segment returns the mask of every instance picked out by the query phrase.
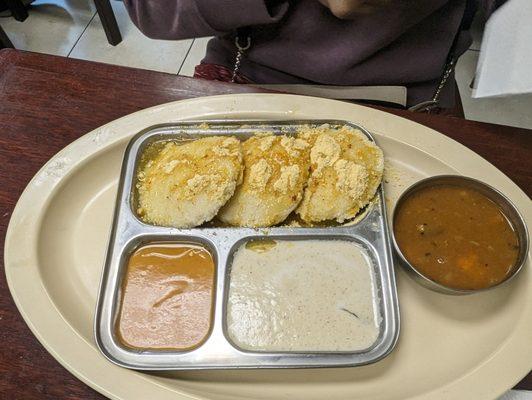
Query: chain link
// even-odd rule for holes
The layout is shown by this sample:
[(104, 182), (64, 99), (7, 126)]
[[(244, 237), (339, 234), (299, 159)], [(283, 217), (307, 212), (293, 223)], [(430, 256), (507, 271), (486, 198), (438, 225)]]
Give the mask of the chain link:
[(432, 99), (435, 103), (438, 103), (439, 101), (440, 96), (441, 92), (449, 78), (454, 69), (455, 65), (456, 62), (454, 58), (451, 58), (447, 64), (444, 73), (436, 90)]
[(245, 45), (241, 47), (239, 40), (239, 36), (236, 36), (235, 41), (235, 45), (237, 48), (237, 52), (231, 80), (231, 83), (235, 83), (236, 78), (239, 71), (242, 59), (245, 51), (248, 50), (251, 46), (251, 40), (250, 36), (247, 36), (247, 40)]
[(456, 60), (453, 56), (445, 65), (443, 74), (431, 100), (425, 101), (415, 105), (408, 108), (409, 111), (420, 112), (427, 111), (429, 112), (434, 109), (438, 107), (440, 99), (441, 92), (445, 86), (449, 78), (455, 67)]

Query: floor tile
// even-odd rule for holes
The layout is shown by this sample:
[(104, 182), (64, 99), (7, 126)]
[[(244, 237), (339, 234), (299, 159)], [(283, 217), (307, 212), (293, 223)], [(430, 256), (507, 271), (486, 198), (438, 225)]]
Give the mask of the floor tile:
[(179, 75), (189, 76), (193, 76), (195, 66), (201, 62), (205, 55), (206, 51), (207, 44), (211, 37), (207, 37), (203, 38), (199, 38), (195, 39), (193, 44), (179, 72)]
[(57, 55), (66, 56), (79, 38), (95, 13), (95, 8), (92, 1), (84, 0), (39, 0), (34, 2), (29, 10), (29, 17), (21, 23), (13, 18), (1, 18), (0, 23), (17, 49)]
[(456, 77), (464, 108), (466, 119), (532, 129), (532, 94), (521, 95), (499, 98), (491, 98), (475, 99), (471, 97), (472, 90), (469, 86), (475, 74), (479, 53), (480, 52), (468, 50), (459, 60), (456, 70)]
[(146, 37), (132, 23), (122, 2), (112, 1), (111, 3), (123, 38), (122, 42), (116, 46), (112, 46), (108, 43), (98, 15), (94, 18), (72, 51), (69, 57), (145, 69), (177, 74), (182, 63), (193, 41), (191, 40), (172, 41), (154, 40)]

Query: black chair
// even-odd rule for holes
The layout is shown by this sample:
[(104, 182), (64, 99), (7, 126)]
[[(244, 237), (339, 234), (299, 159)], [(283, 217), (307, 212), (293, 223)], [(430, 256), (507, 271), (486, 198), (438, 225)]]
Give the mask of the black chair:
[(12, 48), (14, 47), (12, 43), (7, 35), (0, 25), (0, 49), (5, 48)]
[[(100, 18), (109, 43), (114, 46), (120, 43), (122, 39), (120, 31), (113, 11), (109, 0), (94, 0), (97, 11)], [(26, 8), (21, 0), (2, 0), (10, 10), (14, 18), (19, 21), (23, 21), (29, 16)], [(0, 33), (0, 45), (3, 47), (14, 47), (3, 30)], [(9, 46), (4, 43), (9, 43)]]
[(26, 7), (21, 0), (2, 0), (11, 12), (13, 17), (18, 21), (23, 21), (28, 17), (28, 13)]
[(121, 34), (113, 11), (109, 0), (94, 0), (97, 11), (103, 26), (105, 32), (107, 37), (108, 43), (115, 46), (121, 42), (122, 40)]

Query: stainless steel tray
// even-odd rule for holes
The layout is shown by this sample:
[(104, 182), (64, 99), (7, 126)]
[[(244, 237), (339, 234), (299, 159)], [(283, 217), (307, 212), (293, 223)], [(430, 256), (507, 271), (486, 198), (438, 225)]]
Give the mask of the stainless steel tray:
[[(347, 125), (360, 130), (373, 140), (370, 134), (362, 128), (349, 122), (324, 120), (284, 121), (198, 121), (156, 126), (146, 129), (135, 136), (128, 145), (123, 162), (112, 229), (100, 288), (95, 321), (95, 337), (100, 350), (110, 361), (127, 368), (147, 370), (174, 370), (230, 368), (297, 368), (355, 366), (367, 364), (380, 360), (391, 352), (397, 340), (399, 331), (399, 314), (390, 237), (388, 227), (382, 184), (375, 198), (363, 217), (358, 219), (356, 223), (329, 227), (273, 227), (265, 229), (204, 227), (181, 229), (148, 225), (139, 220), (135, 213), (135, 175), (140, 156), (147, 145), (155, 141), (168, 140), (188, 140), (207, 135), (233, 135), (244, 138), (259, 132), (270, 131), (277, 134), (291, 134), (304, 125), (317, 126), (326, 123), (332, 126)], [(370, 348), (355, 352), (272, 352), (241, 350), (234, 346), (229, 339), (225, 322), (226, 301), (232, 255), (244, 241), (265, 237), (272, 239), (304, 240), (309, 239), (338, 239), (354, 241), (366, 250), (373, 264), (377, 306), (380, 316), (379, 334), (376, 341)], [(216, 263), (214, 309), (211, 333), (204, 343), (195, 349), (184, 351), (137, 351), (125, 347), (117, 340), (114, 329), (119, 306), (122, 276), (130, 253), (142, 243), (169, 240), (201, 243), (212, 251)]]

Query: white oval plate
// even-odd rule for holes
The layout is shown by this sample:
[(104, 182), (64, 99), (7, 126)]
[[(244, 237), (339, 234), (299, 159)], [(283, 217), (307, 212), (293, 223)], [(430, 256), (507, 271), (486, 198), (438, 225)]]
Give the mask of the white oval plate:
[(143, 373), (120, 368), (107, 361), (97, 350), (93, 336), (93, 319), (97, 292), (112, 216), (122, 156), (128, 140), (137, 132), (152, 125), (186, 119), (224, 118), (281, 119), (342, 119), (358, 123), (372, 132), (386, 154), (386, 191), (390, 209), (401, 191), (413, 182), (430, 175), (456, 173), (477, 178), (499, 189), (515, 203), (530, 227), (532, 214), (530, 200), (513, 182), (485, 160), (458, 143), (424, 126), (390, 114), (352, 104), (308, 97), (270, 94), (244, 94), (201, 98), (161, 105), (123, 117), (85, 135), (62, 150), (41, 169), (25, 189), (11, 217), (5, 248), (5, 268), (11, 293), (22, 315), (32, 331), (49, 352), (74, 375), (98, 391), (114, 399), (180, 399), (193, 398), (232, 399), (242, 398), (367, 399), (494, 399), (512, 386), (529, 371), (532, 365), (532, 275), (529, 264), (515, 280), (494, 290), (470, 296), (448, 296), (432, 292), (418, 285), (397, 268), (398, 288), (401, 312), (401, 334), (396, 350), (382, 362), (360, 368), (302, 370), (197, 371), (166, 373)]

